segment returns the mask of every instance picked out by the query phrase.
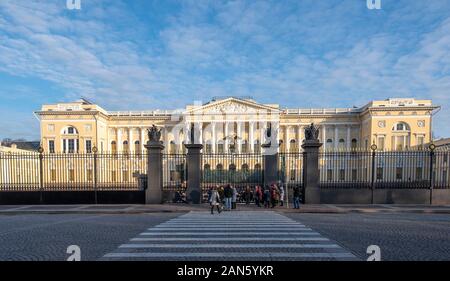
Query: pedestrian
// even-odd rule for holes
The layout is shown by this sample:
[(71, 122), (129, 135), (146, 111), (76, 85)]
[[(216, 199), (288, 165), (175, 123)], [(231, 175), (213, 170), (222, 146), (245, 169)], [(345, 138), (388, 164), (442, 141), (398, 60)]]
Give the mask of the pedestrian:
[(280, 183), (279, 190), (280, 195), (279, 198), (280, 202), (280, 206), (284, 206), (284, 200), (285, 194), (284, 187), (282, 183)]
[(251, 200), (251, 196), (252, 194), (250, 186), (247, 185), (245, 193), (245, 199), (246, 205), (249, 205)]
[(270, 208), (274, 208), (278, 203), (279, 199), (279, 191), (276, 185), (277, 184), (272, 184), (271, 191), (271, 201), (272, 207)]
[(261, 207), (260, 203), (262, 202), (263, 197), (263, 193), (261, 188), (258, 184), (255, 188), (255, 192), (254, 196), (255, 200), (255, 204), (259, 207)]
[(207, 192), (208, 198), (207, 197), (207, 202), (210, 202), (213, 189), (212, 185), (208, 190)]
[(237, 193), (238, 193), (236, 188), (235, 186), (231, 186), (232, 192), (232, 209), (236, 209), (237, 197)]
[(267, 208), (271, 205), (270, 204), (271, 196), (270, 191), (268, 186), (267, 185), (264, 191), (264, 207)]
[(214, 214), (214, 207), (216, 207), (219, 214), (221, 213), (220, 202), (220, 196), (217, 190), (217, 188), (213, 188), (211, 191), (211, 195), (209, 200), (211, 207), (211, 214)]
[(228, 184), (227, 184), (224, 189), (225, 205), (225, 209), (229, 211), (231, 210), (232, 204), (233, 191), (230, 185)]
[(293, 197), (294, 209), (299, 209), (300, 207), (300, 188), (297, 186), (295, 186), (293, 192)]
[(222, 186), (217, 185), (216, 188), (217, 186), (217, 190), (221, 199), (221, 203), (224, 204), (225, 204), (224, 199), (225, 201), (224, 192), (224, 187)]

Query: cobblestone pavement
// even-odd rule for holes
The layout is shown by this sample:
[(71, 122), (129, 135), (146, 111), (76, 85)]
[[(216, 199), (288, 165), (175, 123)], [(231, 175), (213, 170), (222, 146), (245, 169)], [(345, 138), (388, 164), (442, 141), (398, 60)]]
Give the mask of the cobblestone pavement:
[[(67, 260), (66, 248), (70, 245), (81, 246), (81, 260), (98, 260), (108, 253), (115, 252), (119, 246), (130, 243), (130, 239), (138, 238), (140, 234), (148, 229), (177, 217), (186, 213), (152, 213), (148, 214), (52, 214), (0, 215), (0, 260)], [(310, 214), (280, 213), (284, 218), (288, 217), (298, 222), (298, 226), (304, 226), (314, 232), (349, 251), (362, 260), (367, 258), (366, 250), (368, 246), (374, 244), (381, 247), (381, 260), (450, 260), (450, 216), (442, 214), (401, 214), (395, 213), (363, 214), (352, 213), (346, 214)], [(254, 215), (255, 219), (265, 217), (265, 212), (262, 211)], [(269, 228), (277, 230), (277, 226), (273, 224)], [(223, 230), (216, 229), (219, 234)]]
[(155, 225), (179, 215), (175, 213), (161, 213), (157, 214), (117, 215), (66, 215), (42, 215), (0, 215), (0, 260), (66, 260), (69, 256), (66, 252), (68, 245), (77, 245), (81, 248), (81, 260), (95, 260), (112, 250), (125, 241), (150, 226)]
[(368, 256), (365, 251), (369, 245), (378, 245), (381, 250), (381, 260), (450, 260), (450, 216), (443, 214), (327, 214), (286, 214), (288, 217), (301, 222), (328, 237), (337, 241), (343, 246), (351, 251), (361, 259), (366, 260)]
[(332, 241), (300, 223), (272, 211), (256, 211), (224, 212), (220, 214), (212, 215), (206, 211), (201, 212), (191, 212), (148, 229), (121, 246), (115, 251), (104, 256), (104, 260), (231, 260), (235, 261), (254, 260), (357, 260), (355, 256)]

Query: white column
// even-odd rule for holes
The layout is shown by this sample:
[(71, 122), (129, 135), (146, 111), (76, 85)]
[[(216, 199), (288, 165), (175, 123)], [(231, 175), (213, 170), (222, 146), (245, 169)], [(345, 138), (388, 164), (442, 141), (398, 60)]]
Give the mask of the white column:
[(144, 150), (145, 140), (145, 128), (143, 127), (140, 128), (141, 133), (141, 137), (140, 140), (141, 144), (141, 148), (142, 152)]
[(242, 139), (242, 122), (237, 122), (237, 137), (238, 135), (237, 144), (237, 152), (240, 153), (241, 153)]
[(338, 131), (338, 127), (339, 126), (335, 125), (334, 136), (334, 148), (337, 149), (338, 147), (339, 140), (338, 137), (339, 139)]
[(122, 128), (117, 128), (117, 150), (118, 152), (122, 152), (123, 147), (122, 146)]
[(224, 138), (225, 138), (224, 145), (224, 152), (228, 152), (229, 139), (228, 138), (228, 132), (229, 126), (227, 125), (229, 125), (228, 121), (225, 121)]
[(169, 129), (167, 125), (165, 126), (164, 127), (164, 137), (163, 135), (164, 144), (165, 148), (164, 149), (166, 153), (169, 153), (170, 149), (169, 151), (170, 145), (168, 140), (169, 134)]
[[(274, 133), (275, 135), (276, 133), (276, 144), (277, 148), (280, 141), (280, 131), (281, 129), (280, 124), (279, 122), (275, 122), (275, 126), (274, 127), (272, 122), (272, 137)], [(279, 148), (276, 150), (279, 151)]]
[(211, 142), (212, 148), (212, 153), (215, 153), (216, 151), (216, 145), (217, 147), (216, 141), (217, 143), (216, 138), (216, 122), (212, 122), (211, 124), (212, 130), (212, 144)]
[(348, 151), (351, 147), (351, 127), (349, 124), (347, 127), (347, 134), (346, 147)]
[(198, 123), (199, 133), (199, 144), (203, 144), (203, 123), (201, 122)]
[(326, 127), (324, 123), (322, 126), (322, 131), (323, 145), (325, 149), (327, 144), (326, 140), (327, 142), (326, 135)]
[(289, 131), (290, 127), (291, 126), (287, 125), (285, 127), (285, 147), (286, 151), (284, 152), (289, 152), (290, 150), (290, 146)]
[(303, 137), (302, 130), (303, 132), (303, 126), (299, 125), (298, 126), (298, 151), (300, 152), (302, 150), (301, 145), (302, 145)]
[(253, 121), (250, 121), (249, 124), (249, 138), (250, 152), (254, 153), (254, 125)]

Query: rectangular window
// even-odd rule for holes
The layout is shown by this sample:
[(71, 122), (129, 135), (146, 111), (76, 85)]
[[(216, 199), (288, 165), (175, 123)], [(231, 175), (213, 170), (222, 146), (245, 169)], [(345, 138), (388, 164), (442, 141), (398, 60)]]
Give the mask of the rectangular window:
[(207, 143), (205, 147), (205, 152), (208, 153), (212, 153), (212, 145), (208, 143)]
[(402, 180), (403, 176), (403, 168), (399, 167), (397, 167), (396, 170), (396, 180)]
[(352, 181), (357, 181), (357, 169), (352, 169)]
[(116, 181), (116, 171), (114, 170), (112, 171), (111, 172), (111, 182), (115, 183)]
[(73, 182), (75, 179), (75, 173), (74, 169), (70, 169), (69, 172), (69, 181)]
[(417, 139), (417, 144), (419, 147), (423, 147), (424, 143), (424, 136), (418, 136)]
[(332, 169), (328, 169), (327, 172), (327, 181), (332, 181), (333, 179), (333, 171)]
[(423, 171), (422, 167), (416, 167), (416, 180), (422, 180), (423, 176)]
[(376, 174), (377, 181), (378, 180), (382, 180), (383, 178), (383, 168), (381, 167), (377, 167)]
[(129, 179), (128, 174), (129, 176), (128, 170), (123, 170), (122, 173), (122, 178), (123, 182), (128, 182)]
[(56, 170), (55, 169), (51, 169), (51, 181), (55, 182), (56, 180)]
[(69, 139), (67, 140), (68, 144), (68, 152), (70, 153), (74, 153), (75, 151), (75, 140), (73, 139)]
[(53, 140), (49, 140), (48, 144), (49, 148), (49, 153), (55, 153), (55, 141)]
[(93, 174), (92, 169), (88, 169), (87, 172), (87, 179), (88, 181), (92, 181), (93, 179)]
[(340, 181), (344, 181), (345, 179), (345, 169), (340, 169), (339, 172), (339, 179)]
[(377, 142), (377, 146), (379, 150), (384, 150), (385, 146), (385, 138), (383, 137), (378, 137)]
[(218, 153), (224, 153), (224, 144), (218, 144)]
[(448, 173), (447, 170), (443, 170), (442, 178), (442, 182), (444, 185), (448, 185), (447, 181), (447, 177)]
[(91, 153), (92, 151), (92, 141), (90, 140), (86, 140), (85, 145), (86, 153)]

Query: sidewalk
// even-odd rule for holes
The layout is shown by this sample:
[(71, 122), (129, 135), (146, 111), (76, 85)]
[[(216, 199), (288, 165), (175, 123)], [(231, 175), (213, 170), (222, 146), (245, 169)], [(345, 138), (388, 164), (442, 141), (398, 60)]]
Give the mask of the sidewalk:
[[(0, 215), (33, 214), (129, 214), (152, 213), (163, 213), (167, 212), (174, 213), (183, 213), (191, 211), (209, 211), (209, 204), (196, 205), (180, 204), (167, 204), (153, 205), (4, 205), (0, 206)], [(245, 211), (272, 210), (277, 212), (296, 213), (324, 213), (335, 214), (358, 213), (422, 213), (445, 214), (450, 214), (450, 205), (441, 206), (419, 205), (332, 205), (328, 204), (314, 205), (302, 205), (299, 210), (279, 206), (273, 209), (269, 209), (259, 208), (253, 205), (238, 204), (236, 211)]]

